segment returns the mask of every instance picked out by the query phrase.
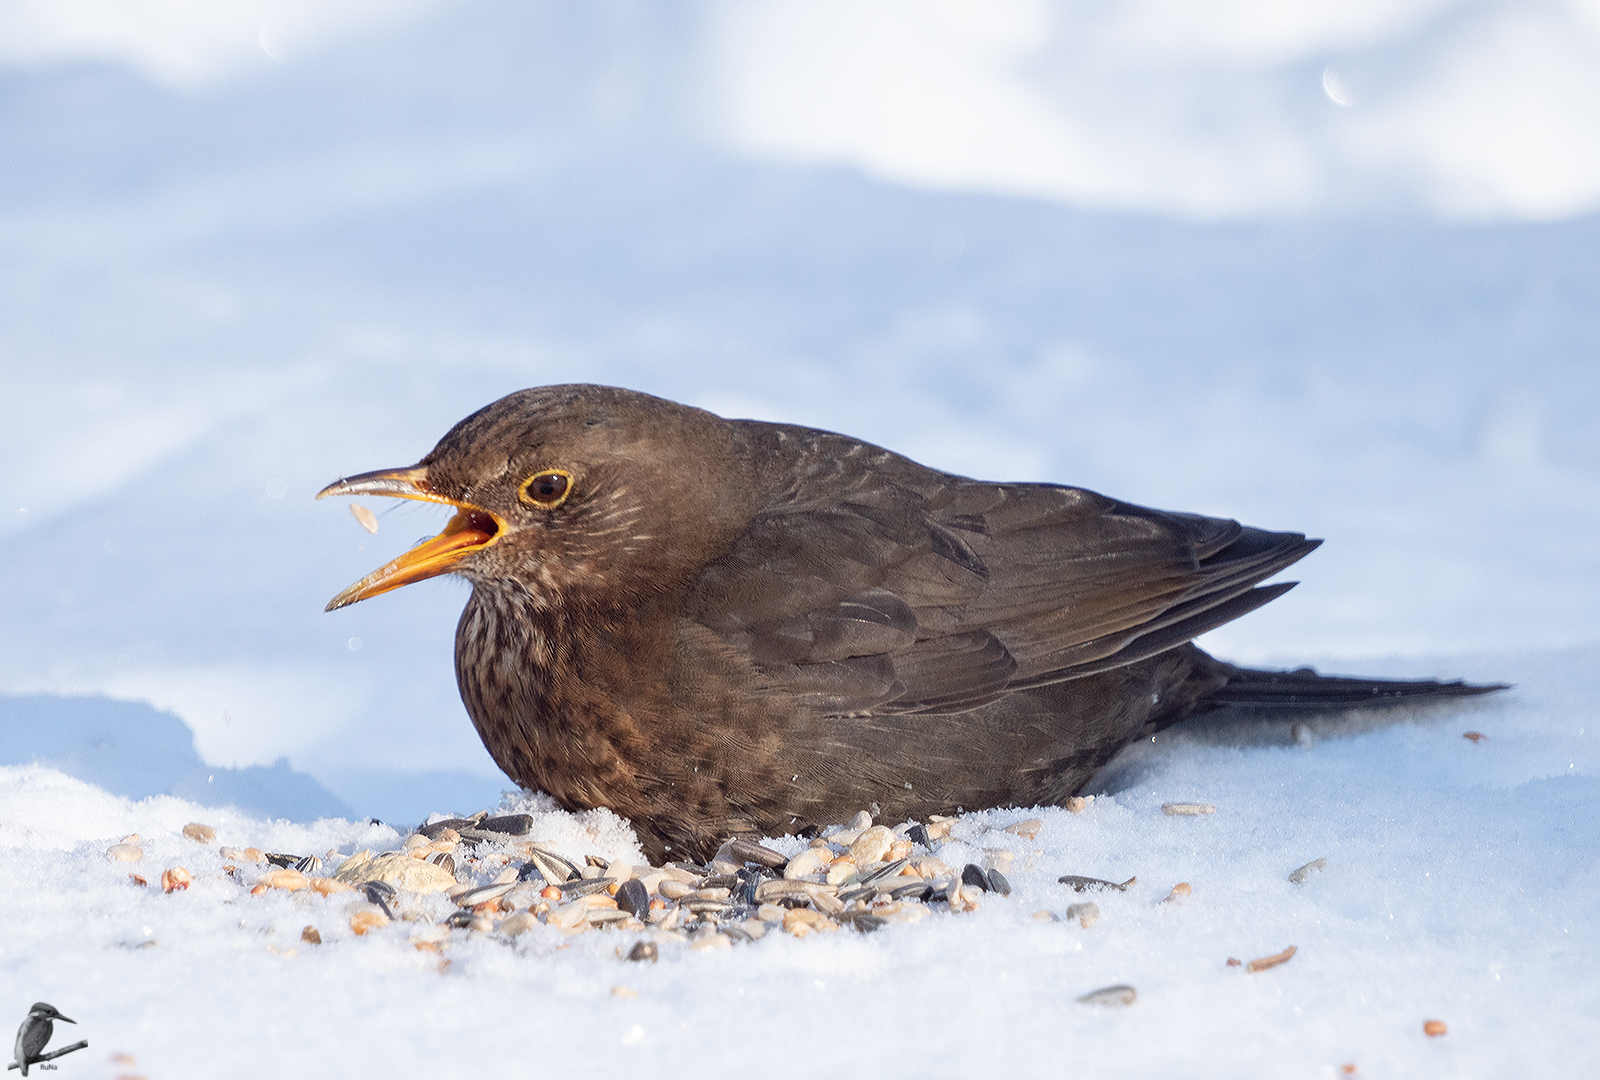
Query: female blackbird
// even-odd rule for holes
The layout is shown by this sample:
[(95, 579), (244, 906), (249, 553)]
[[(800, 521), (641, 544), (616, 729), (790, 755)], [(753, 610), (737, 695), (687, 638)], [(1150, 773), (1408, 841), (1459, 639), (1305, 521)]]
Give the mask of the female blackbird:
[(873, 803), (887, 820), (1005, 805), (1061, 804), (1125, 745), (1193, 715), (1228, 705), (1327, 708), (1484, 691), (1457, 683), (1394, 683), (1242, 670), (1213, 659), (1189, 640), (1282, 595), (1293, 584), (1257, 585), (1319, 545), (1300, 534), (1246, 528), (1234, 521), (1150, 510), (1069, 486), (981, 482), (933, 470), (878, 447), (830, 432), (719, 416), (625, 389), (580, 385), (522, 390), (460, 421), (418, 465), (340, 479), (318, 495), (385, 495), (446, 503), (458, 510), (441, 532), (337, 595), (328, 611), (443, 572), (464, 576), (474, 587), (456, 631), (456, 673), (464, 704), (489, 752), (510, 777), (574, 810), (606, 806), (630, 819), (649, 857), (705, 857), (732, 834), (774, 835), (840, 820)]

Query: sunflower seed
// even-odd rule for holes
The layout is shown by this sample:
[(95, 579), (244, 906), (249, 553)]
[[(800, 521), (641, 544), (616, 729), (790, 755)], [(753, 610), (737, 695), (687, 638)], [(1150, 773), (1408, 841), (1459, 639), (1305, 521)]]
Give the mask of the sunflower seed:
[(621, 883), (616, 896), (618, 907), (637, 918), (644, 919), (648, 913), (649, 903), (649, 892), (639, 879), (630, 879)]
[(747, 863), (756, 863), (774, 869), (781, 869), (789, 859), (778, 852), (743, 837), (736, 837), (731, 841), (730, 852), (735, 859)]
[(990, 888), (990, 883), (983, 869), (975, 864), (969, 863), (962, 869), (961, 880), (963, 884), (970, 885), (986, 893)]
[(998, 868), (991, 868), (987, 873), (987, 882), (989, 891), (995, 892), (1002, 896), (1009, 896), (1012, 890), (1009, 881)]
[(470, 889), (456, 896), (455, 901), (460, 908), (471, 908), (497, 899), (509, 892), (515, 887), (515, 883), (499, 883)]
[(314, 855), (309, 855), (296, 861), (294, 865), (294, 868), (306, 874), (310, 875), (318, 873), (322, 867), (322, 860)]
[(1079, 893), (1091, 889), (1125, 891), (1138, 880), (1134, 876), (1121, 884), (1101, 879), (1071, 875), (1065, 875), (1058, 878), (1059, 883), (1066, 884)]

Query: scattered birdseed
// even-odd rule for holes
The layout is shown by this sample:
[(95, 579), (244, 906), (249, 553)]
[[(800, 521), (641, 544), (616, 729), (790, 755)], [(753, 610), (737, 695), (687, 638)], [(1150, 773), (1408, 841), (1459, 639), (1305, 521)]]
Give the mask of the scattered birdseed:
[(1463, 738), (1471, 741), (1475, 744), (1488, 741), (1488, 736), (1475, 731), (1470, 731), (1463, 734)]
[(1098, 905), (1092, 902), (1085, 902), (1067, 906), (1064, 917), (1069, 921), (1077, 920), (1082, 928), (1087, 929), (1097, 921), (1101, 913)]
[(192, 881), (192, 876), (188, 870), (180, 866), (164, 871), (161, 879), (163, 891), (168, 894), (187, 889)]
[(319, 945), (323, 942), (321, 936), (315, 925), (307, 925), (302, 929), (301, 940), (304, 942), (315, 945)]
[(375, 514), (369, 509), (358, 503), (351, 503), (350, 508), (351, 513), (364, 529), (370, 534), (376, 534), (378, 530), (378, 522)]
[(1425, 1035), (1429, 1037), (1438, 1037), (1446, 1035), (1448, 1030), (1446, 1023), (1440, 1020), (1429, 1020), (1424, 1023), (1423, 1028)]
[(1181, 882), (1174, 886), (1163, 902), (1171, 904), (1180, 902), (1192, 895), (1192, 887), (1186, 882)]
[(194, 841), (202, 843), (210, 843), (215, 837), (216, 831), (213, 827), (200, 823), (189, 823), (184, 826), (182, 830), (183, 835)]

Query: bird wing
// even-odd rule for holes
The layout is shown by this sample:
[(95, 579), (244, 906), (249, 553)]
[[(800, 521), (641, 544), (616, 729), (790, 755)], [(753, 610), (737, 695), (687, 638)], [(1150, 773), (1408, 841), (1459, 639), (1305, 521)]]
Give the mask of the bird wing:
[(832, 448), (819, 436), (790, 474), (797, 476), (755, 518), (729, 551), (709, 565), (696, 583), (688, 614), (748, 656), (772, 689), (788, 691), (829, 712), (951, 711), (975, 707), (1015, 690), (1088, 675), (1160, 653), (1258, 607), (1291, 586), (1255, 586), (1313, 549), (1319, 541), (1244, 527), (1235, 521), (1146, 509), (1076, 488), (1037, 484), (989, 484), (943, 474), (852, 440)]

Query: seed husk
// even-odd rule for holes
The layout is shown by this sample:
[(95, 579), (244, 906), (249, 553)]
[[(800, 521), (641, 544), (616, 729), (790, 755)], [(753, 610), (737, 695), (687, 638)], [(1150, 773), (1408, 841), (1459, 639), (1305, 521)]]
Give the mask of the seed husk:
[(1162, 813), (1169, 816), (1197, 816), (1215, 813), (1216, 808), (1213, 804), (1193, 803), (1164, 803), (1162, 807)]
[(1296, 884), (1302, 884), (1310, 878), (1313, 874), (1327, 869), (1328, 863), (1327, 858), (1317, 858), (1291, 872), (1288, 880)]
[(1252, 960), (1245, 965), (1247, 972), (1254, 973), (1270, 969), (1281, 965), (1289, 961), (1297, 953), (1297, 946), (1291, 945), (1281, 952), (1273, 955)]
[(1122, 1006), (1131, 1005), (1137, 999), (1137, 991), (1132, 985), (1119, 984), (1092, 991), (1076, 999), (1078, 1002), (1094, 1006)]
[(357, 936), (363, 936), (372, 930), (387, 925), (391, 920), (380, 911), (374, 910), (361, 910), (352, 915), (350, 922), (351, 929)]

